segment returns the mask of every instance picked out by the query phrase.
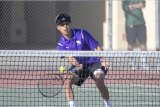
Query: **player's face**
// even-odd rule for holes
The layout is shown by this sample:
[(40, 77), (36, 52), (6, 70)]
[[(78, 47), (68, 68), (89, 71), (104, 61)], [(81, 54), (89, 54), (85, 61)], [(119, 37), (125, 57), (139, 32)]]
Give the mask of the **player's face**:
[(71, 27), (70, 28), (71, 23), (69, 22), (64, 22), (60, 24), (57, 26), (57, 29), (63, 34), (61, 35), (69, 36), (70, 35), (70, 31)]

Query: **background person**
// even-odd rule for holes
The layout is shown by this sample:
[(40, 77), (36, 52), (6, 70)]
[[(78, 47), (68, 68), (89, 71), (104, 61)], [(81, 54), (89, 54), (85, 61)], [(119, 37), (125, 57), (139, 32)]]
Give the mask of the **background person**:
[[(128, 49), (129, 51), (133, 51), (137, 44), (136, 45), (138, 39), (140, 49), (143, 51), (146, 51), (147, 50), (146, 43), (147, 38), (146, 35), (146, 29), (145, 20), (144, 18), (142, 9), (145, 7), (145, 0), (123, 0), (122, 2), (122, 6), (125, 16), (126, 21), (125, 22), (125, 26), (126, 34), (128, 45)], [(147, 58), (143, 57), (139, 60), (141, 60), (141, 65), (143, 69), (148, 69), (148, 67), (146, 63), (146, 59)], [(133, 58), (131, 58), (130, 63), (130, 67), (131, 65), (132, 69), (138, 69), (135, 66), (135, 59)]]
[(146, 51), (147, 50), (146, 45), (146, 27), (144, 18), (142, 9), (145, 7), (145, 0), (123, 0), (122, 3), (122, 7), (124, 11), (126, 21), (125, 23), (125, 27), (127, 39), (128, 45), (128, 50), (131, 50), (132, 51), (136, 45), (136, 41), (137, 39), (140, 45), (140, 49), (143, 51)]

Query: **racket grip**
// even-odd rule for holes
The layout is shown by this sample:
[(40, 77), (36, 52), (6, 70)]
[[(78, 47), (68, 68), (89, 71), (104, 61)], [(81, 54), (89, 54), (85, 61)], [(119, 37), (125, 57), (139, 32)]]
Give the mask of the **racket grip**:
[(75, 74), (79, 74), (78, 73), (80, 70), (80, 68), (73, 65), (68, 69), (69, 71), (70, 72)]
[(70, 71), (71, 71), (77, 67), (73, 65), (67, 70)]

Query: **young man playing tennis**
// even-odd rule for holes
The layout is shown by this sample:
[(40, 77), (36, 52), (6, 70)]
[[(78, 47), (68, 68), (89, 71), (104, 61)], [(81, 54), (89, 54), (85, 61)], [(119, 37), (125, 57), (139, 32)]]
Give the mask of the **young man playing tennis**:
[[(80, 86), (84, 83), (83, 82), (88, 78), (89, 75), (95, 82), (96, 86), (99, 90), (103, 99), (104, 99), (106, 107), (111, 107), (111, 105), (109, 99), (109, 95), (108, 88), (105, 86), (104, 81), (105, 74), (107, 73), (108, 67), (108, 63), (106, 62), (101, 62), (101, 60), (100, 58), (90, 57), (71, 57), (67, 59), (72, 65), (80, 69), (78, 74), (74, 73), (70, 75), (69, 76), (66, 80), (64, 84), (64, 87), (67, 99), (70, 106), (71, 107), (76, 107), (76, 104), (74, 100), (74, 94), (72, 89), (72, 85), (74, 84)], [(101, 51), (102, 49), (99, 45), (98, 41), (97, 41), (92, 37), (90, 33), (83, 29), (71, 29), (71, 18), (68, 14), (64, 13), (60, 13), (56, 18), (56, 22), (57, 28), (60, 32), (62, 34), (59, 41), (57, 45), (57, 50), (67, 50), (80, 51), (84, 50), (97, 51)]]

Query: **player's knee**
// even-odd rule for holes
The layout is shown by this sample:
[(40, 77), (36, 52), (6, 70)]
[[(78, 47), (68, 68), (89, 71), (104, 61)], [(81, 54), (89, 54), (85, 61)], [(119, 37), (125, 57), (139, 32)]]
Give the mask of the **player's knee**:
[(70, 80), (65, 80), (64, 85), (63, 84), (64, 89), (70, 89), (72, 86), (72, 84)]
[(69, 85), (73, 83), (72, 80), (73, 82), (74, 76), (72, 75), (67, 75), (65, 81), (65, 85)]
[(104, 79), (105, 75), (103, 70), (101, 69), (96, 69), (94, 72), (94, 78), (97, 79)]

